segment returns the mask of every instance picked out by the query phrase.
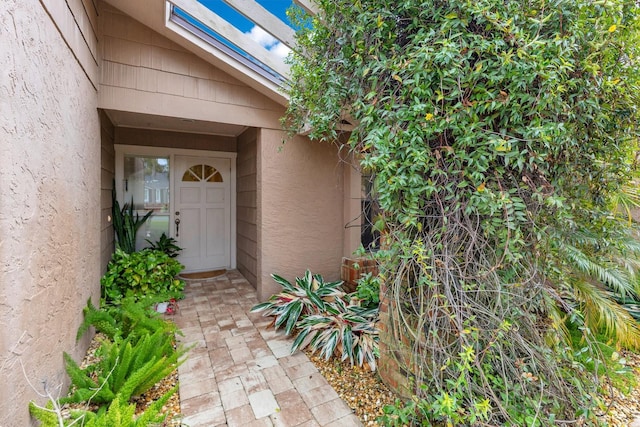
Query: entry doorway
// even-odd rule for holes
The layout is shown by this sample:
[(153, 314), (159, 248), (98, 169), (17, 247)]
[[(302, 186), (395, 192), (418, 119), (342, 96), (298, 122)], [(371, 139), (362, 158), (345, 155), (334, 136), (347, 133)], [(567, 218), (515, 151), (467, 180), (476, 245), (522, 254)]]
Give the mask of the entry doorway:
[(186, 270), (193, 271), (222, 268), (230, 265), (231, 232), (230, 195), (231, 172), (230, 159), (209, 157), (175, 156), (174, 183), (175, 193), (173, 235), (183, 249), (180, 253), (179, 259), (185, 266)]
[(225, 268), (230, 269), (236, 268), (236, 153), (125, 145), (116, 145), (116, 193), (121, 206), (133, 198), (135, 211), (141, 216), (151, 209), (154, 213), (137, 234), (137, 250), (150, 246), (147, 240), (154, 242), (163, 233), (175, 239), (182, 250), (177, 258), (185, 267), (185, 272), (194, 272)]

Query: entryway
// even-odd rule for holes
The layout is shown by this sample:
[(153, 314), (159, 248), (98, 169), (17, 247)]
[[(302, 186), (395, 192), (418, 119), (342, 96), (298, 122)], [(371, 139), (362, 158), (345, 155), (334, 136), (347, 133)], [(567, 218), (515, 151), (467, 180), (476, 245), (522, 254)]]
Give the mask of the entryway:
[(138, 250), (159, 239), (162, 233), (175, 239), (182, 249), (177, 258), (185, 267), (185, 272), (196, 272), (210, 270), (236, 268), (235, 206), (236, 164), (236, 153), (126, 145), (116, 145), (116, 192), (121, 206), (133, 200), (134, 208), (141, 216), (150, 209), (154, 213), (138, 232), (136, 246)]

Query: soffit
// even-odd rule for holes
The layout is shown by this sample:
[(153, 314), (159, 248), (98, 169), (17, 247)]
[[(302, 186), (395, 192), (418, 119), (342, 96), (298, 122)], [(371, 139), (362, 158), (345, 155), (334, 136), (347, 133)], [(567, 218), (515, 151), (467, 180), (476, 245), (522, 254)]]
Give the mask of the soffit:
[(237, 137), (245, 131), (248, 127), (244, 126), (198, 120), (189, 120), (172, 117), (112, 110), (104, 110), (114, 126), (178, 132), (216, 135), (232, 137)]

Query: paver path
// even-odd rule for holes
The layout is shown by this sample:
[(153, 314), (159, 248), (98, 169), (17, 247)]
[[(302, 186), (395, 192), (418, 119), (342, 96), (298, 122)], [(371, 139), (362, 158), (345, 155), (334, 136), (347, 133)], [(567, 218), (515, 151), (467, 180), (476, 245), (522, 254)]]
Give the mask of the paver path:
[(258, 303), (255, 290), (238, 271), (229, 271), (225, 275), (203, 281), (188, 281), (175, 321), (185, 336), (178, 339), (187, 346), (196, 345), (188, 354), (188, 360), (179, 367), (180, 397), (184, 425), (189, 427), (234, 426), (325, 426), (346, 427), (363, 425), (303, 353), (290, 354), (291, 340), (265, 327), (271, 320), (249, 311), (252, 306)]

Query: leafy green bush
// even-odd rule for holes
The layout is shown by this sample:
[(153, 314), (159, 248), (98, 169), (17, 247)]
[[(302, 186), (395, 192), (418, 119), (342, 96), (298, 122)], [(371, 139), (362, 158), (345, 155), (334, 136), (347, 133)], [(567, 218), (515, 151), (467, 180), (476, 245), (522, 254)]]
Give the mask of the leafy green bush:
[(145, 249), (139, 252), (127, 253), (121, 249), (116, 249), (106, 273), (101, 280), (103, 299), (108, 302), (120, 300), (123, 296), (134, 296), (138, 298), (145, 296), (162, 296), (167, 299), (181, 297), (185, 283), (176, 277), (184, 267), (180, 263), (163, 252), (150, 249)]
[(377, 307), (371, 308), (362, 307), (360, 301), (355, 294), (345, 294), (340, 289), (341, 281), (325, 283), (321, 275), (313, 275), (308, 269), (303, 278), (297, 278), (294, 285), (278, 275), (272, 274), (273, 279), (284, 288), (281, 292), (272, 296), (268, 301), (254, 306), (251, 311), (256, 312), (264, 311), (264, 316), (274, 316), (273, 324), (277, 330), (283, 324), (287, 335), (298, 334), (292, 345), (291, 351), (301, 350), (309, 346), (313, 352), (317, 351), (327, 359), (336, 356), (361, 366), (366, 363), (372, 370), (376, 370), (376, 357), (378, 353), (378, 332), (375, 326), (378, 311)]
[(118, 396), (124, 401), (128, 401), (132, 396), (138, 396), (148, 390), (178, 367), (183, 362), (184, 349), (174, 349), (174, 338), (161, 329), (151, 335), (147, 334), (134, 341), (133, 335), (123, 339), (118, 337), (112, 342), (104, 341), (96, 353), (100, 360), (94, 364), (82, 369), (77, 364), (68, 354), (64, 354), (67, 372), (70, 377), (75, 390), (69, 397), (63, 398), (59, 402), (80, 402), (109, 403)]
[[(307, 128), (312, 139), (329, 141), (352, 153), (362, 171), (375, 177), (376, 195), (385, 220), (386, 256), (379, 256), (389, 297), (388, 324), (380, 338), (394, 351), (409, 339), (409, 357), (401, 367), (415, 379), (413, 392), (426, 409), (438, 409), (441, 421), (473, 425), (471, 408), (490, 402), (486, 425), (532, 425), (579, 424), (593, 421), (599, 377), (581, 368), (562, 329), (563, 318), (574, 317), (588, 330), (603, 330), (616, 344), (640, 347), (639, 325), (611, 298), (614, 292), (627, 294), (637, 284), (639, 252), (623, 242), (621, 236), (638, 236), (636, 229), (612, 213), (612, 204), (636, 168), (640, 95), (640, 6), (637, 1), (545, 0), (362, 1), (318, 0), (319, 14), (298, 26), (296, 51), (291, 56), (290, 102), (284, 122), (292, 136)], [(347, 144), (342, 140), (344, 119), (354, 125)], [(474, 357), (467, 370), (466, 356)]]
[(296, 325), (298, 334), (292, 345), (292, 352), (310, 347), (314, 354), (317, 350), (322, 358), (328, 359), (338, 355), (343, 361), (348, 359), (352, 365), (356, 364), (360, 366), (367, 364), (373, 372), (376, 368), (376, 359), (378, 348), (378, 332), (375, 326), (378, 313), (377, 308), (363, 308), (357, 303), (348, 305), (340, 298), (326, 304), (322, 313), (309, 315), (301, 319)]
[(378, 308), (380, 301), (380, 281), (378, 276), (375, 276), (370, 273), (366, 273), (359, 278), (357, 282), (356, 293), (357, 298), (361, 300), (361, 305), (370, 308)]
[(265, 311), (264, 316), (274, 316), (274, 324), (276, 329), (285, 324), (285, 332), (288, 336), (293, 332), (299, 319), (311, 314), (323, 313), (327, 302), (344, 296), (344, 292), (340, 290), (341, 281), (329, 282), (325, 283), (321, 275), (313, 275), (308, 269), (303, 278), (296, 278), (294, 284), (275, 274), (271, 275), (274, 280), (284, 288), (281, 292), (270, 297), (268, 301), (254, 306), (250, 311), (255, 312)]
[(159, 239), (155, 242), (145, 239), (150, 245), (150, 249), (161, 251), (165, 253), (170, 257), (173, 258), (177, 257), (182, 248), (177, 245), (177, 242), (174, 238), (168, 237), (163, 232)]

